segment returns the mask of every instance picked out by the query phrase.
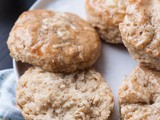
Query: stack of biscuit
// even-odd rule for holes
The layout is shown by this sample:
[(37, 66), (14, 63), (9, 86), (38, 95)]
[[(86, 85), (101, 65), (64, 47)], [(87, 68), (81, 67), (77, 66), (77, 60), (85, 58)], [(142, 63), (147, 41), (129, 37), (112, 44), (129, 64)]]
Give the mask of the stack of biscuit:
[(19, 78), (16, 95), (17, 97), (17, 104), (26, 120), (106, 120), (110, 119), (111, 112), (113, 108), (113, 96), (111, 90), (103, 78), (100, 73), (96, 72), (92, 67), (100, 55), (101, 47), (101, 43), (100, 38), (105, 41), (111, 43), (122, 43), (125, 45), (132, 57), (140, 63), (122, 85), (119, 90), (119, 99), (121, 118), (123, 120), (160, 120), (160, 46), (160, 19), (159, 10), (160, 0), (85, 0), (88, 22), (85, 21), (78, 16), (72, 13), (63, 13), (46, 10), (33, 10), (25, 12), (21, 15), (15, 24), (10, 34), (8, 41), (8, 46), (10, 50), (10, 54), (16, 61), (20, 61), (34, 65), (30, 68)]
[(133, 59), (137, 60), (140, 63), (131, 74), (124, 82), (119, 91), (119, 99), (121, 118), (123, 120), (160, 120), (160, 60), (160, 13), (159, 15), (160, 7), (160, 0), (86, 0), (86, 8), (88, 19), (92, 25), (97, 31), (102, 39), (107, 42), (114, 43), (124, 43), (125, 47), (127, 48)]
[(121, 43), (123, 42), (126, 47), (133, 58), (134, 59), (138, 61), (142, 66), (146, 66), (150, 68), (152, 68), (156, 70), (160, 70), (160, 46), (160, 27), (159, 29), (160, 21), (159, 9), (160, 1), (158, 0), (147, 0), (149, 1), (141, 0), (86, 0), (86, 8), (88, 19), (88, 20), (97, 31), (102, 39), (107, 42), (114, 43)]
[(97, 33), (95, 29), (88, 23), (75, 14), (69, 13), (63, 13), (46, 10), (33, 10), (22, 13), (12, 29), (10, 35), (8, 39), (8, 47), (10, 51), (10, 55), (17, 61), (21, 61), (33, 65), (33, 67), (29, 68), (19, 79), (16, 93), (17, 101), (17, 105), (21, 110), (23, 115), (26, 120), (104, 120), (109, 119), (114, 104), (113, 99), (112, 91), (103, 78), (100, 73), (97, 72), (91, 67), (99, 57), (101, 49), (101, 42)]
[(159, 13), (160, 9), (160, 0), (131, 0), (126, 7), (126, 15), (123, 22), (119, 26), (124, 45), (125, 45), (132, 57), (140, 63), (140, 64), (131, 74), (125, 81), (121, 87), (119, 91), (119, 100), (121, 108), (121, 118), (125, 120), (160, 120), (160, 64), (160, 17)]

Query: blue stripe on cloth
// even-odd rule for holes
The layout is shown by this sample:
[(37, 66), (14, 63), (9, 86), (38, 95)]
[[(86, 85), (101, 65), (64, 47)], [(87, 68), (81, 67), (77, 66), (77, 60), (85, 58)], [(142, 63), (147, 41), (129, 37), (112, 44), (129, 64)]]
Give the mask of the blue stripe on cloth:
[(13, 69), (9, 69), (1, 71), (0, 72), (0, 120), (24, 120), (24, 119), (19, 109), (17, 108), (15, 104), (16, 104), (16, 100), (15, 93), (17, 83), (14, 75)]

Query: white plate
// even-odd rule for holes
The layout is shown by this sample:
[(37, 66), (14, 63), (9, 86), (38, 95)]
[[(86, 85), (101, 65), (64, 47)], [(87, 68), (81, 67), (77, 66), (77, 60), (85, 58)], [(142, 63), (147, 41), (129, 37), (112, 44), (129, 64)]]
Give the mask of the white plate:
[[(126, 49), (123, 45), (116, 45), (105, 43), (103, 43), (102, 48), (102, 53), (99, 59), (96, 63), (95, 65), (97, 70), (98, 71), (102, 74), (109, 85), (113, 91), (115, 104), (114, 109), (112, 116), (112, 120), (116, 120), (120, 119), (119, 111), (118, 98), (118, 90), (123, 81), (127, 75), (129, 75), (134, 68), (137, 64), (134, 60), (132, 60), (129, 54)], [(84, 5), (84, 0), (39, 0), (30, 8), (33, 9), (46, 9), (58, 11), (67, 12), (72, 12), (77, 14), (83, 18), (86, 19), (86, 17)], [(20, 62), (16, 62), (13, 60), (14, 69), (18, 80), (19, 76), (21, 76), (28, 67), (28, 65)]]

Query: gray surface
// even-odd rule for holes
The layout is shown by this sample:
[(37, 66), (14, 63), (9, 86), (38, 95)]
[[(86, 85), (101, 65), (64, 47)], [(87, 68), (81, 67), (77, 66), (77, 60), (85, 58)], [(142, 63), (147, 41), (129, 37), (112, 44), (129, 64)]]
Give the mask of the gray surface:
[(36, 0), (0, 0), (0, 70), (10, 68), (12, 68), (12, 60), (10, 56), (9, 57), (9, 53), (6, 43), (9, 33), (11, 29), (14, 24), (14, 23), (18, 17), (23, 11), (28, 10), (31, 6)]

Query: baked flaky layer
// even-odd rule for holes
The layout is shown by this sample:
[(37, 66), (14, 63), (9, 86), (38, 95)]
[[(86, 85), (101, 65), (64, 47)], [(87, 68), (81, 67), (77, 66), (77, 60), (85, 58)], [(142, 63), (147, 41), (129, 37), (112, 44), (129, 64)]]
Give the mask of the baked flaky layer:
[(104, 80), (100, 74), (93, 69), (83, 70), (68, 74), (56, 73), (45, 72), (40, 68), (36, 67), (34, 68), (32, 67), (27, 70), (18, 82), (17, 90), (16, 94), (17, 100), (17, 104), (21, 110), (23, 115), (26, 120), (83, 120), (107, 120), (109, 117), (113, 108), (113, 96), (111, 91), (107, 84)]
[(132, 73), (124, 82), (121, 87), (119, 91), (119, 99), (121, 115), (122, 120), (160, 120), (160, 72), (146, 67), (140, 66), (139, 66), (135, 68), (135, 69)]
[(119, 29), (119, 23), (123, 21), (125, 14), (125, 5), (124, 7), (125, 2), (121, 0), (86, 0), (86, 9), (88, 20), (97, 30), (101, 38), (107, 42), (114, 43), (122, 43), (121, 37)]
[(132, 0), (132, 2), (129, 2), (129, 3), (126, 8), (126, 15), (124, 21), (119, 25), (124, 44), (128, 49), (131, 54), (132, 57), (143, 65), (148, 67), (153, 68), (157, 70), (160, 70), (160, 34), (160, 13), (159, 15), (160, 7), (160, 1), (158, 0)]
[(26, 62), (41, 67), (45, 70), (55, 72), (68, 72), (66, 73), (72, 72), (78, 69), (83, 69), (88, 67), (92, 65), (96, 61), (100, 54), (101, 44), (98, 34), (95, 30), (90, 24), (83, 20), (78, 16), (74, 14), (70, 13), (63, 13), (55, 12), (47, 10), (33, 10), (22, 13), (18, 19), (10, 33), (8, 40), (8, 46), (10, 51), (10, 55), (18, 61)]

